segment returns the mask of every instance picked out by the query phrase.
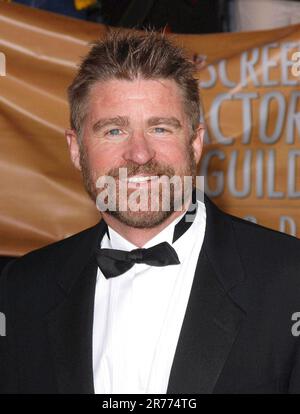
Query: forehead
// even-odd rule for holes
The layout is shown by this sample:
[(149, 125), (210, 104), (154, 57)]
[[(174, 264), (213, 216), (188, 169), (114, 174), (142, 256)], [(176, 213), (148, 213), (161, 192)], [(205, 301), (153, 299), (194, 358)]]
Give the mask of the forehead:
[(120, 115), (129, 115), (132, 113), (148, 113), (152, 115), (163, 116), (175, 115), (183, 117), (183, 102), (182, 93), (178, 85), (174, 80), (164, 79), (150, 80), (140, 79), (136, 79), (132, 81), (124, 80), (118, 80), (114, 79), (104, 82), (98, 82), (92, 87), (89, 95), (88, 102), (89, 114), (94, 115), (105, 112), (105, 115), (116, 115), (116, 111)]

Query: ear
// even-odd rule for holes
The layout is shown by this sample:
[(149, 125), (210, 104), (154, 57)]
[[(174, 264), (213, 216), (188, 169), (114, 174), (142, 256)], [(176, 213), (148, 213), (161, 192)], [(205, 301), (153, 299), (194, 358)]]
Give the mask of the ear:
[(204, 139), (205, 127), (203, 123), (200, 123), (196, 131), (194, 139), (192, 143), (196, 164), (198, 164), (200, 160), (203, 148)]
[(81, 170), (80, 161), (80, 154), (78, 142), (77, 135), (74, 130), (68, 129), (65, 131), (65, 135), (67, 142), (72, 163), (78, 170)]

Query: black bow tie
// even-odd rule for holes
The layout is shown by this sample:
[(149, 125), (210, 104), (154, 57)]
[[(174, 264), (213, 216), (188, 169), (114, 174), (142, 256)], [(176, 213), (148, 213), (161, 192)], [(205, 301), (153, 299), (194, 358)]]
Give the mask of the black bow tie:
[[(138, 248), (131, 251), (117, 250), (116, 249), (102, 248), (96, 251), (96, 260), (99, 267), (105, 277), (108, 278), (119, 276), (129, 270), (136, 263), (144, 263), (153, 266), (165, 266), (169, 265), (180, 264), (178, 256), (174, 248), (167, 242), (163, 242), (149, 248)], [(192, 211), (188, 211), (176, 225), (175, 225), (173, 237), (173, 243), (186, 232), (192, 223), (192, 220), (186, 220), (186, 215), (191, 214), (194, 219), (197, 207), (197, 205)], [(109, 237), (108, 227), (106, 231)]]
[(100, 269), (106, 278), (116, 277), (130, 269), (135, 263), (144, 263), (153, 266), (164, 266), (176, 264), (180, 264), (178, 256), (174, 248), (167, 242), (163, 242), (149, 248), (138, 248), (131, 251), (127, 251), (104, 248), (99, 250), (96, 254), (96, 259)]

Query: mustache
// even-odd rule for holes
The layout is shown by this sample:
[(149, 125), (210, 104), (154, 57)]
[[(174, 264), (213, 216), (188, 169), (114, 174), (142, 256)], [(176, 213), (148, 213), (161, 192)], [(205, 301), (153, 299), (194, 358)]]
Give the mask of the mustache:
[(167, 165), (163, 165), (155, 161), (150, 161), (149, 163), (142, 165), (134, 163), (128, 163), (128, 164), (113, 168), (108, 171), (107, 175), (115, 178), (119, 178), (119, 168), (127, 168), (127, 177), (131, 177), (137, 175), (141, 175), (143, 174), (155, 176), (164, 176), (173, 177), (175, 174), (175, 170), (171, 167)]

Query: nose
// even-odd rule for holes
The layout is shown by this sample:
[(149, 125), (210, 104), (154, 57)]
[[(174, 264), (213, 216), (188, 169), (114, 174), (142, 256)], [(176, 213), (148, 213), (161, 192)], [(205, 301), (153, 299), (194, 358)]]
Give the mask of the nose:
[(155, 157), (155, 151), (151, 144), (145, 137), (143, 133), (139, 133), (137, 134), (133, 134), (127, 142), (127, 146), (123, 154), (123, 158), (127, 161), (132, 161), (136, 163), (141, 165), (145, 164)]

